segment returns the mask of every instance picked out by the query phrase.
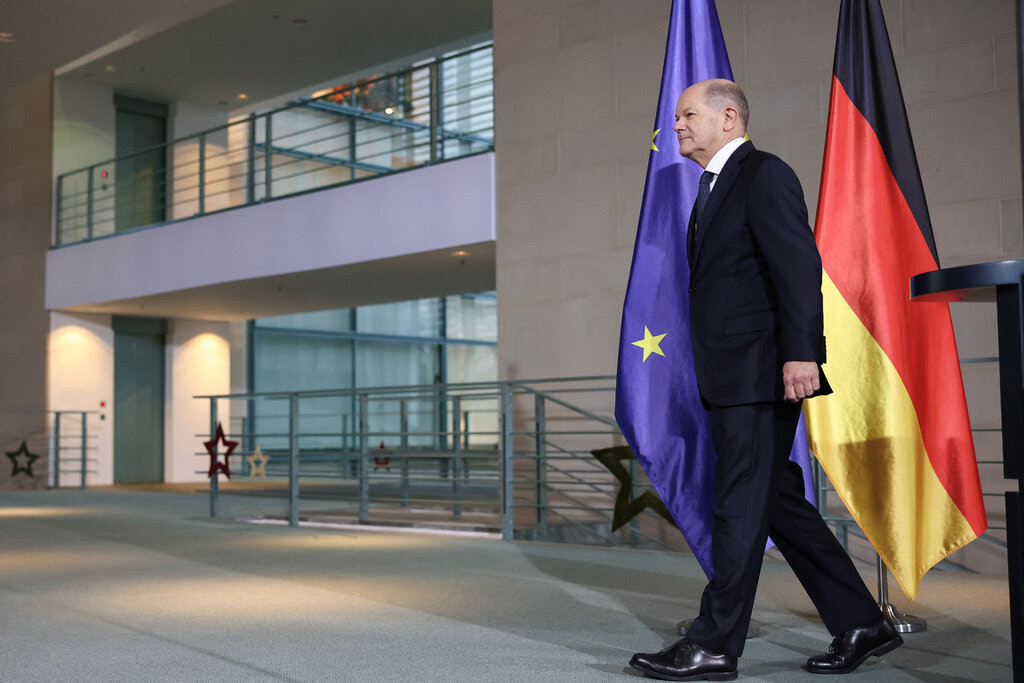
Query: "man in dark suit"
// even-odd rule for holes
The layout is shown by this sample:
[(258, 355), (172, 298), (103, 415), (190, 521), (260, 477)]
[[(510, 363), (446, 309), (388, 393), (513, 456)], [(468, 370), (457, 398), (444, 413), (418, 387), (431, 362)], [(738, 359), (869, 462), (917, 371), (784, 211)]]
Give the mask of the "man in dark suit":
[(629, 664), (646, 675), (667, 680), (730, 680), (735, 678), (750, 619), (766, 541), (769, 534), (805, 588), (834, 639), (829, 653), (810, 658), (804, 668), (815, 673), (847, 673), (871, 656), (884, 654), (902, 644), (902, 639), (881, 612), (846, 553), (813, 506), (804, 497), (801, 470), (789, 458), (803, 400), (832, 392), (819, 366), (825, 361), (820, 262), (798, 178), (786, 163), (744, 141), (749, 109), (741, 89), (732, 81), (714, 80), (691, 85), (678, 99), (675, 127), (682, 155), (704, 167), (687, 234), (690, 286), (691, 339), (698, 385), (704, 406), (710, 413), (711, 436), (717, 457), (713, 482), (712, 548), (714, 573), (701, 598), (700, 612), (683, 639), (659, 653), (634, 655)]

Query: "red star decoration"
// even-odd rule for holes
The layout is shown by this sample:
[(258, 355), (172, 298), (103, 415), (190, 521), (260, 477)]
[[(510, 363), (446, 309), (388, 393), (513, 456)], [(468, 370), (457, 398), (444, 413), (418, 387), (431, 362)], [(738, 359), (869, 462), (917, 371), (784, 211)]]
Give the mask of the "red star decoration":
[[(229, 479), (231, 475), (229, 465), (229, 458), (240, 442), (227, 440), (223, 430), (222, 425), (218, 423), (214, 439), (203, 443), (210, 456), (210, 467), (207, 475), (212, 478), (217, 471), (222, 471)], [(223, 443), (227, 450), (224, 456), (224, 462), (219, 462), (218, 459), (217, 449), (218, 443)]]
[(384, 467), (390, 473), (390, 455), (391, 451), (385, 449), (385, 444), (382, 440), (378, 453), (381, 455), (374, 455), (374, 466), (373, 471), (377, 471), (380, 467)]

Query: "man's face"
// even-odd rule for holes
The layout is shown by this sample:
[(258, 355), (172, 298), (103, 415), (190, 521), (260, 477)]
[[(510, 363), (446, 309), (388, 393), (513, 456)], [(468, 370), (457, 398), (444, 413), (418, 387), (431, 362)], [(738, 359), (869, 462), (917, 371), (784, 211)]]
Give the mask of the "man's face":
[(704, 167), (723, 144), (723, 131), (724, 113), (714, 111), (707, 106), (704, 100), (704, 88), (702, 84), (696, 84), (683, 92), (678, 101), (675, 114), (675, 123), (673, 127), (679, 141), (681, 155), (694, 161)]

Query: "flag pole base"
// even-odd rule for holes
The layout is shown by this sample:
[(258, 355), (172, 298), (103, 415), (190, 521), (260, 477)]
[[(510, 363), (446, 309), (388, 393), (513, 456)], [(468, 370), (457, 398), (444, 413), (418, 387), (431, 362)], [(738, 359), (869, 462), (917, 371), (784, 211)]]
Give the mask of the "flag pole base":
[[(764, 633), (762, 628), (752, 620), (748, 626), (746, 638), (749, 639), (761, 637)], [(680, 636), (685, 636), (690, 627), (695, 620), (694, 618), (680, 621), (677, 625), (677, 630)]]
[(890, 603), (886, 602), (878, 604), (879, 608), (884, 616), (892, 622), (899, 633), (920, 633), (927, 631), (927, 623), (925, 619), (911, 615), (902, 613)]

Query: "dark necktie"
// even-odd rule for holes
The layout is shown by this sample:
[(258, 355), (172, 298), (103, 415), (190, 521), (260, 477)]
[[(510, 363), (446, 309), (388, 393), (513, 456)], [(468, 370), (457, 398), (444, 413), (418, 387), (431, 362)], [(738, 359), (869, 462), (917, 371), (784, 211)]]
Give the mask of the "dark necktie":
[(697, 222), (702, 216), (711, 191), (711, 183), (715, 177), (714, 173), (705, 170), (700, 177), (697, 204)]

